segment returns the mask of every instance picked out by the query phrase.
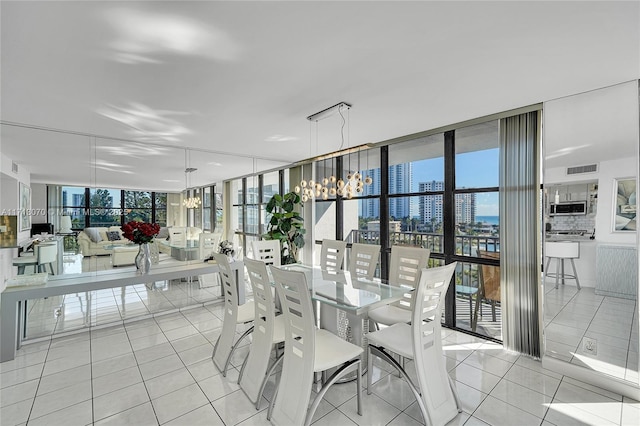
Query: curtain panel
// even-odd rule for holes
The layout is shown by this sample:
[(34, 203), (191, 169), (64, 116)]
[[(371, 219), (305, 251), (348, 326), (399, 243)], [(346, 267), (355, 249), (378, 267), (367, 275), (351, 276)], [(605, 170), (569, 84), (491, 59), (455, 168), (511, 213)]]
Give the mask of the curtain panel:
[(540, 317), (541, 313), (540, 274), (540, 210), (540, 172), (539, 111), (534, 111), (500, 120), (500, 215), (501, 225), (500, 236), (501, 258), (500, 264), (503, 318), (503, 343), (505, 348), (539, 358), (541, 353), (541, 340)]

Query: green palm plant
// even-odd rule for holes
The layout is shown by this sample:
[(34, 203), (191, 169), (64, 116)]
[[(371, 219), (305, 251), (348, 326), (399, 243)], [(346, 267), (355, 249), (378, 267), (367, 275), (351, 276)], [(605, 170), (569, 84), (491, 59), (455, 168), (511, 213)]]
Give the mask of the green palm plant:
[(283, 196), (277, 193), (271, 198), (266, 207), (267, 212), (272, 216), (267, 227), (267, 233), (262, 236), (268, 240), (279, 240), (281, 249), (281, 260), (282, 264), (290, 264), (298, 262), (299, 249), (305, 246), (304, 236), (306, 231), (303, 227), (304, 222), (302, 217), (299, 212), (302, 202), (300, 196), (294, 192), (289, 192)]

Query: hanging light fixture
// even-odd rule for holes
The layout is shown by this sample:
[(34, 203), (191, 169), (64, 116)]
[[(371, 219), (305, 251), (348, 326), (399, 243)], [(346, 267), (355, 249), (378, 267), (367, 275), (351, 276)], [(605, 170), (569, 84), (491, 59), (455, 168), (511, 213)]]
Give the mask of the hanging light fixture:
[[(185, 163), (187, 167), (185, 169), (185, 197), (183, 201), (183, 206), (189, 209), (198, 208), (201, 204), (201, 200), (199, 196), (195, 196), (191, 197), (189, 195), (190, 188), (189, 187), (190, 178), (190, 174), (198, 170), (197, 168), (189, 167), (190, 162), (187, 156), (187, 150), (185, 150)], [(190, 152), (189, 155), (190, 158)]]
[[(311, 200), (314, 196), (326, 200), (331, 196), (338, 196), (350, 199), (356, 195), (363, 193), (365, 185), (372, 185), (373, 179), (367, 175), (364, 179), (360, 170), (360, 150), (358, 150), (358, 165), (355, 171), (351, 169), (351, 152), (347, 150), (349, 156), (347, 174), (344, 178), (336, 177), (333, 171), (334, 159), (331, 157), (331, 165), (332, 173), (327, 179), (326, 174), (327, 169), (325, 164), (324, 168), (325, 174), (323, 178), (317, 182), (301, 180), (300, 185), (293, 188), (297, 193), (301, 192), (303, 201)], [(342, 119), (341, 132), (341, 144), (338, 153), (342, 152), (344, 145), (344, 128), (347, 123), (343, 111), (351, 109), (351, 105), (341, 101), (340, 103), (307, 117), (308, 120), (317, 122), (338, 112)], [(368, 152), (367, 154), (367, 168), (368, 166)]]

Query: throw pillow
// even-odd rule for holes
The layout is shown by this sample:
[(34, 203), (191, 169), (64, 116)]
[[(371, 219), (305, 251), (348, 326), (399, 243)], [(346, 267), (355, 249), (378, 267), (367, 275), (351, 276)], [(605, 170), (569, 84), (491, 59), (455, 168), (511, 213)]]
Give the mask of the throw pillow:
[(103, 240), (102, 239), (100, 235), (99, 230), (96, 228), (85, 228), (84, 231), (94, 243), (98, 243)]
[(112, 241), (121, 240), (120, 233), (116, 231), (107, 231), (106, 234), (109, 241)]

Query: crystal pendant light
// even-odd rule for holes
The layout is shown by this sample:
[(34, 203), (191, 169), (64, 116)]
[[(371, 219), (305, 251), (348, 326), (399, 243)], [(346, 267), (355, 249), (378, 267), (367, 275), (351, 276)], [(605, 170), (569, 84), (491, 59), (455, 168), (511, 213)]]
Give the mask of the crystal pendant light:
[(200, 197), (196, 196), (189, 196), (190, 190), (189, 186), (190, 178), (190, 174), (198, 170), (196, 168), (190, 167), (190, 151), (189, 153), (189, 157), (187, 157), (188, 150), (185, 150), (185, 162), (186, 166), (185, 171), (185, 197), (183, 201), (183, 206), (188, 209), (192, 209), (197, 208), (201, 205), (201, 201)]
[[(326, 178), (326, 159), (323, 160), (325, 174), (323, 178), (317, 181), (309, 180), (308, 182), (302, 179), (299, 185), (294, 186), (295, 193), (302, 193), (302, 200), (305, 202), (314, 198), (321, 198), (326, 201), (329, 197), (339, 196), (351, 199), (356, 195), (364, 193), (364, 185), (372, 185), (373, 179), (367, 175), (364, 179), (360, 169), (360, 150), (358, 150), (358, 165), (355, 171), (351, 169), (351, 153), (348, 151), (349, 159), (349, 166), (345, 178), (336, 177), (333, 171), (333, 162), (335, 157), (331, 157), (331, 163), (332, 172), (330, 176)], [(308, 120), (317, 122), (322, 119), (326, 118), (336, 112), (338, 112), (342, 120), (341, 131), (341, 144), (338, 153), (342, 151), (344, 144), (344, 128), (346, 124), (348, 128), (348, 115), (346, 120), (342, 110), (349, 110), (352, 106), (344, 102), (341, 102), (335, 105), (317, 113), (307, 117)], [(368, 171), (368, 152), (367, 154), (367, 173)]]

